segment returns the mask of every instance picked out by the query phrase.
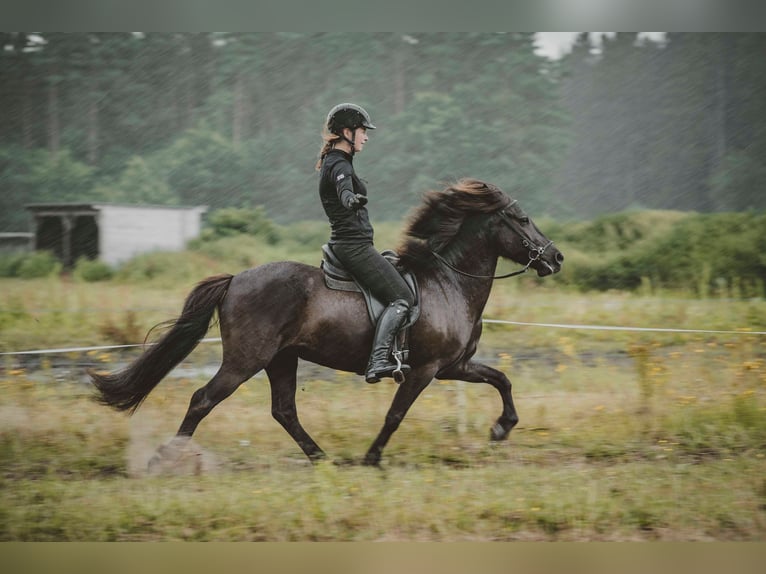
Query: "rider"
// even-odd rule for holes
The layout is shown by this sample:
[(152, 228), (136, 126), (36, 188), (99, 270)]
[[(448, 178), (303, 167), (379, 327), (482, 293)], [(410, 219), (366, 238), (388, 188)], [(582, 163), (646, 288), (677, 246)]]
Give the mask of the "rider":
[[(377, 323), (372, 350), (365, 376), (367, 383), (376, 383), (383, 377), (391, 377), (397, 366), (390, 357), (395, 337), (406, 321), (414, 301), (413, 294), (395, 267), (373, 247), (373, 231), (366, 206), (368, 202), (367, 188), (355, 173), (353, 166), (354, 155), (362, 151), (368, 139), (367, 131), (375, 128), (368, 113), (360, 106), (350, 103), (342, 103), (332, 108), (327, 116), (323, 132), (324, 144), (316, 167), (320, 173), (319, 192), (322, 204), (331, 226), (330, 246), (337, 257), (358, 282), (369, 289), (386, 307)], [(402, 372), (409, 370), (409, 366), (401, 365)]]

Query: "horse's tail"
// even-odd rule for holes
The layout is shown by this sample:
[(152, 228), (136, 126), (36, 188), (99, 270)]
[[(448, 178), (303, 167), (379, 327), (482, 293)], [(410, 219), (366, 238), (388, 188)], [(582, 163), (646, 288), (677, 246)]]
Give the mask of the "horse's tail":
[(163, 378), (195, 348), (208, 330), (212, 316), (226, 295), (233, 276), (228, 273), (210, 277), (200, 282), (187, 297), (181, 315), (176, 319), (169, 322), (170, 328), (160, 339), (123, 370), (110, 374), (100, 374), (88, 372), (98, 392), (95, 400), (121, 411), (135, 412), (144, 400)]

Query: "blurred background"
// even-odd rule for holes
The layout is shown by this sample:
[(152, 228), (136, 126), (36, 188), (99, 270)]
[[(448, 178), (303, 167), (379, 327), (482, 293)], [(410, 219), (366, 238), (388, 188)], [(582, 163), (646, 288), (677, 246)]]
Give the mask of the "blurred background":
[(88, 201), (249, 208), (262, 206), (268, 219), (281, 223), (324, 218), (316, 194), (316, 162), (324, 116), (335, 103), (353, 101), (366, 107), (377, 126), (365, 153), (357, 158), (357, 169), (368, 182), (373, 198), (372, 215), (377, 220), (400, 220), (426, 190), (459, 177), (475, 177), (497, 183), (533, 214), (571, 220), (639, 208), (710, 212), (766, 208), (766, 35), (757, 33), (43, 33), (5, 32), (0, 37), (0, 232), (28, 231), (30, 218), (26, 203)]
[[(0, 39), (0, 541), (63, 541), (246, 540), (253, 541), (766, 540), (766, 134), (766, 35), (761, 33), (4, 33)], [(316, 165), (324, 119), (331, 106), (346, 100), (365, 106), (378, 128), (354, 164), (368, 185), (377, 248), (393, 248), (422, 193), (464, 176), (491, 181), (515, 198), (567, 257), (562, 272), (542, 280), (531, 275), (495, 283), (484, 312), (486, 326), (475, 358), (509, 374), (522, 420), (506, 444), (486, 441), (500, 407), (494, 387), (447, 380), (431, 383), (386, 448), (383, 471), (357, 466), (384, 419), (396, 384), (367, 385), (353, 375), (300, 362), (298, 395), (301, 420), (337, 464), (311, 465), (273, 418), (265, 373), (254, 377), (202, 423), (189, 456), (161, 476), (147, 476), (147, 461), (175, 433), (192, 393), (216, 371), (221, 355), (218, 329), (183, 362), (130, 420), (94, 403), (85, 367), (114, 371), (137, 356), (150, 328), (177, 315), (191, 286), (204, 277), (289, 258), (316, 265), (330, 230), (318, 199)], [(497, 272), (519, 268), (503, 261)]]

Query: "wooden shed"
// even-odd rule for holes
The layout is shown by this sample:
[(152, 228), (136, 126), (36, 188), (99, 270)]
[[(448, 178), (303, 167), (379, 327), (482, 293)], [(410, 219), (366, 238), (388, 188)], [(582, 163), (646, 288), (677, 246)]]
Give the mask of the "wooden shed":
[(25, 207), (33, 214), (32, 231), (35, 249), (52, 251), (66, 267), (70, 267), (81, 257), (101, 260), (111, 265), (116, 265), (138, 254), (153, 251), (176, 251), (184, 249), (188, 241), (198, 236), (202, 226), (201, 216), (207, 210), (207, 206), (181, 207), (142, 205), (122, 205), (102, 203), (49, 203), (45, 204), (30, 204)]

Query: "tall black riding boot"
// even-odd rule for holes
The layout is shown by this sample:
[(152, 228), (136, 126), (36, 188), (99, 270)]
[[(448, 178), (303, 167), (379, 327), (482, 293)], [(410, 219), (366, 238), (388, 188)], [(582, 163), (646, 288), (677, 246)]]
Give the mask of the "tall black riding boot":
[(410, 370), (410, 366), (391, 361), (391, 352), (395, 338), (401, 328), (405, 323), (411, 308), (405, 300), (399, 299), (393, 302), (384, 310), (377, 323), (372, 351), (366, 371), (366, 383), (376, 383), (383, 377), (393, 377), (400, 383), (404, 375)]

